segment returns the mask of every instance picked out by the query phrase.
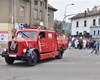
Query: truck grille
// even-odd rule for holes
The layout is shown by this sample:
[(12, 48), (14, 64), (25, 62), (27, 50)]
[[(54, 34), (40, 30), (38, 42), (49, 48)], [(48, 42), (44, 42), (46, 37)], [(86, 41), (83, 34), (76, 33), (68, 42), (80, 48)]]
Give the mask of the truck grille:
[(13, 42), (9, 42), (9, 53), (17, 53), (18, 51), (18, 42), (12, 41)]

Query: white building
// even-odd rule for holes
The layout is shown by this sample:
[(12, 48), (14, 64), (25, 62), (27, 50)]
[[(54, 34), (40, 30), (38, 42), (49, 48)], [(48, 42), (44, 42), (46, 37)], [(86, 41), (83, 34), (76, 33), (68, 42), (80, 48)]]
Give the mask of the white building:
[(85, 32), (90, 33), (90, 35), (91, 35), (96, 38), (96, 37), (100, 37), (100, 6), (94, 6), (92, 10), (90, 12), (89, 9), (82, 13), (80, 13), (72, 17), (71, 20), (72, 26), (71, 35), (77, 35), (81, 33), (83, 34)]

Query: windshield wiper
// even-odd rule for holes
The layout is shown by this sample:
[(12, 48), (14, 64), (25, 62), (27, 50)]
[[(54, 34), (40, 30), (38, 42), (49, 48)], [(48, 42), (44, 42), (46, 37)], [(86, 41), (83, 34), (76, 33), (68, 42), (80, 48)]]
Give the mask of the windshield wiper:
[(30, 37), (25, 34), (26, 33), (21, 32), (22, 34), (28, 38)]

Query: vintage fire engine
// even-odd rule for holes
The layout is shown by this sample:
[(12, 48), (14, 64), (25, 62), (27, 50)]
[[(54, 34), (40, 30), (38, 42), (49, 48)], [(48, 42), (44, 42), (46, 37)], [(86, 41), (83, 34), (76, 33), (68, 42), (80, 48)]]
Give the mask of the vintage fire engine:
[(27, 61), (28, 65), (32, 66), (36, 65), (37, 61), (40, 60), (46, 59), (52, 57), (56, 57), (57, 59), (61, 59), (63, 55), (64, 51), (64, 49), (67, 49), (65, 48), (64, 48), (63, 44), (59, 42), (59, 44), (56, 38), (56, 33), (53, 31), (48, 30), (36, 29), (24, 29), (22, 30), (17, 31), (14, 39), (9, 41), (8, 42), (8, 48), (6, 48), (2, 51), (1, 56), (4, 57), (5, 57), (5, 62), (8, 64), (13, 64), (15, 60), (23, 60)]

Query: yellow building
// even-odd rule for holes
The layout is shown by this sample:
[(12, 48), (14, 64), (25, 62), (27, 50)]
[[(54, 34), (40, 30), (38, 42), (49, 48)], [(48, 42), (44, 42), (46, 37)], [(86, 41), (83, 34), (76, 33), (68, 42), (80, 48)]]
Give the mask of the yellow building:
[[(52, 29), (51, 28), (53, 29), (54, 19), (54, 11), (56, 11), (58, 10), (49, 4), (48, 3), (48, 8), (47, 5), (47, 0), (0, 0), (0, 38), (3, 33), (5, 36), (4, 35), (5, 40), (2, 40), (0, 39), (0, 43), (7, 43), (8, 40), (12, 39), (12, 29), (18, 27), (19, 24), (21, 23), (25, 24), (24, 23), (30, 24), (34, 26), (43, 26), (47, 27), (48, 25), (48, 29)], [(47, 25), (47, 21), (49, 22)], [(48, 17), (48, 19), (46, 18)], [(48, 13), (48, 16), (47, 15)]]

